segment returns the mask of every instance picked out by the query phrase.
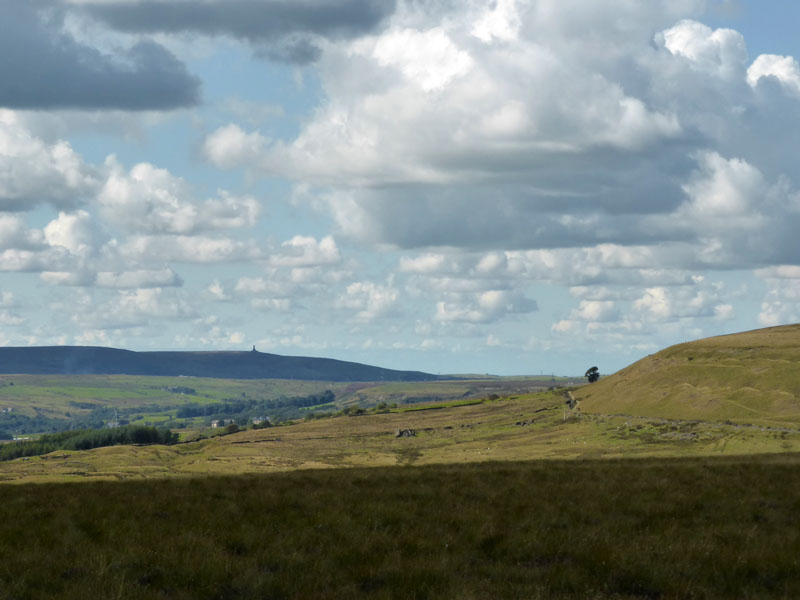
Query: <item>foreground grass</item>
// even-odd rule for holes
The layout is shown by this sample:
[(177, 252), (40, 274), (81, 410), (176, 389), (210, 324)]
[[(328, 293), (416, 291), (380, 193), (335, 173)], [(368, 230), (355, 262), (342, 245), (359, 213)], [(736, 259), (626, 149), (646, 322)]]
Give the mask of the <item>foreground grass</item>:
[(800, 460), (795, 454), (768, 457), (526, 462), (290, 472), (222, 478), (177, 478), (152, 481), (0, 486), (0, 599), (53, 598), (645, 598), (800, 598), (800, 531), (795, 524), (800, 505)]

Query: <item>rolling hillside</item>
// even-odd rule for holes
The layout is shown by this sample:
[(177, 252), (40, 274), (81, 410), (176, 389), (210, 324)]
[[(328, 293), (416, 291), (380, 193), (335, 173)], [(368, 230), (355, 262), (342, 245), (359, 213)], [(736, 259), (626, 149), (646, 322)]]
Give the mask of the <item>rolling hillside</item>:
[(800, 324), (795, 324), (715, 337), (677, 345), (647, 357), (596, 383), (579, 389), (574, 394), (584, 412), (717, 421), (771, 425), (800, 423)]
[[(103, 448), (87, 452), (57, 452), (50, 456), (3, 464), (1, 481), (26, 481), (155, 477), (212, 474), (260, 473), (283, 470), (548, 459), (737, 455), (796, 452), (800, 447), (800, 324), (707, 339), (675, 346), (648, 357), (596, 383), (585, 385), (570, 392), (579, 402), (574, 411), (565, 405), (565, 391), (555, 389), (533, 393), (506, 392), (503, 398), (486, 390), (484, 397), (386, 407), (395, 384), (386, 384), (370, 403), (359, 395), (373, 390), (353, 389), (353, 400), (375, 408), (362, 416), (315, 419), (279, 427), (245, 431), (218, 438), (185, 438), (186, 442), (175, 446), (138, 448), (125, 447)], [(73, 398), (81, 395), (79, 388), (62, 390)], [(214, 399), (200, 389), (192, 398)], [(404, 430), (413, 430), (411, 437), (397, 436)], [(8, 389), (24, 388), (23, 381)], [(383, 409), (374, 403), (383, 398)]]
[(188, 376), (230, 379), (292, 379), (312, 381), (431, 381), (441, 379), (435, 375), (414, 371), (400, 371), (333, 359), (287, 356), (257, 352), (138, 352), (102, 347), (55, 346), (51, 347), (0, 347), (0, 374), (105, 374), (167, 376)]
[(114, 446), (85, 451), (58, 450), (48, 455), (0, 463), (0, 483), (86, 481), (218, 475), (262, 474), (283, 471), (351, 468), (355, 467), (422, 466), (507, 461), (644, 458), (666, 458), (794, 453), (800, 450), (800, 427), (744, 427), (731, 424), (654, 419), (647, 417), (593, 415), (564, 410), (563, 392), (553, 391), (494, 400), (478, 399), (406, 406), (387, 412), (309, 420), (265, 429), (252, 429), (218, 437), (193, 437), (172, 446)]
[[(800, 538), (796, 526), (800, 425), (770, 427), (589, 413), (589, 407), (617, 387), (639, 400), (626, 404), (628, 397), (604, 399), (609, 411), (690, 412), (690, 404), (644, 402), (670, 388), (670, 376), (717, 393), (746, 378), (767, 397), (792, 383), (797, 331), (784, 328), (771, 338), (756, 334), (708, 340), (667, 350), (601, 382), (573, 391), (586, 410), (567, 410), (564, 389), (415, 404), (208, 437), (196, 437), (168, 446), (114, 446), (84, 451), (62, 450), (0, 463), (0, 525), (0, 598), (365, 598), (794, 598), (800, 595), (797, 561)], [(203, 381), (202, 385), (278, 385), (277, 381)], [(383, 384), (382, 397), (393, 393), (422, 384)], [(361, 394), (360, 385), (337, 384)], [(636, 381), (653, 384), (636, 390)]]

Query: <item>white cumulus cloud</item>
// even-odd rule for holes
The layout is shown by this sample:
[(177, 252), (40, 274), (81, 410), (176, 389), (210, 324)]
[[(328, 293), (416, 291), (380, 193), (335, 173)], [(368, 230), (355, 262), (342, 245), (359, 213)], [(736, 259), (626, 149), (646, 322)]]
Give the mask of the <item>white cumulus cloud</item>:
[(348, 285), (345, 292), (337, 299), (337, 306), (354, 312), (357, 319), (369, 321), (392, 314), (397, 308), (399, 297), (399, 291), (390, 285), (382, 285), (371, 282), (355, 282)]
[(0, 210), (28, 210), (41, 203), (48, 202), (61, 208), (73, 208), (84, 204), (96, 191), (101, 182), (98, 170), (84, 162), (66, 140), (49, 143), (31, 133), (14, 111), (0, 109)]

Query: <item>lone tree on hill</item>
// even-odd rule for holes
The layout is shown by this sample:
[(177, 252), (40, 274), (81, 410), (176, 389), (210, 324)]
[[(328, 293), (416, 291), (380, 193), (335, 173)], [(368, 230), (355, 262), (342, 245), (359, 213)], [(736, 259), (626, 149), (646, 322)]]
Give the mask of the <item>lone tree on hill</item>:
[(599, 379), (600, 375), (599, 371), (597, 366), (593, 366), (586, 371), (585, 376), (588, 380), (589, 383), (594, 383)]

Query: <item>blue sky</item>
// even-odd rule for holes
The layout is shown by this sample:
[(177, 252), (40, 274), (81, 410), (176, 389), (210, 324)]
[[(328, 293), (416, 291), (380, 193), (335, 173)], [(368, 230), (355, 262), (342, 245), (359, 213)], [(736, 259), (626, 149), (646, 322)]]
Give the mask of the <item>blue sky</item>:
[(2, 345), (83, 344), (136, 349), (257, 349), (284, 354), (326, 356), (404, 369), (501, 374), (579, 374), (595, 363), (606, 374), (670, 344), (707, 336), (800, 321), (800, 181), (795, 173), (800, 106), (800, 51), (794, 29), (800, 9), (790, 1), (678, 0), (635, 3), (619, 0), (514, 0), (482, 1), (273, 0), (10, 0), (0, 27), (0, 52), (16, 59), (0, 64), (0, 327)]

